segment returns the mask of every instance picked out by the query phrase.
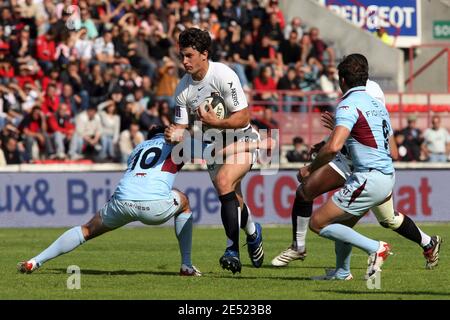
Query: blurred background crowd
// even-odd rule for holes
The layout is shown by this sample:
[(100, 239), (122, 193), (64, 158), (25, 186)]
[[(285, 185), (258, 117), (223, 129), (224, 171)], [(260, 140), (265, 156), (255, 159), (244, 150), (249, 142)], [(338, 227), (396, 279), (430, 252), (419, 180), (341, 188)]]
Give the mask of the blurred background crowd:
[[(213, 41), (212, 60), (226, 63), (236, 72), (251, 101), (257, 101), (262, 112), (253, 119), (253, 125), (263, 129), (278, 128), (278, 123), (273, 119), (272, 111), (307, 112), (307, 106), (303, 102), (305, 92), (322, 91), (313, 99), (331, 107), (339, 92), (334, 45), (320, 38), (320, 29), (304, 25), (298, 16), (287, 22), (276, 0), (261, 1), (217, 0), (103, 0), (63, 1), (41, 0), (0, 0), (0, 165), (88, 159), (95, 162), (125, 162), (132, 149), (145, 139), (146, 133), (152, 126), (171, 123), (173, 115), (175, 89), (184, 69), (178, 58), (177, 41), (179, 33), (190, 26), (209, 30)], [(433, 120), (433, 127), (423, 133), (414, 127), (414, 119), (408, 122), (408, 127), (396, 133), (403, 161), (447, 161), (449, 136), (446, 129), (440, 127), (440, 118)], [(300, 136), (293, 140), (294, 148), (287, 155), (288, 161), (305, 161), (307, 147)], [(278, 90), (283, 90), (283, 110), (277, 110)]]

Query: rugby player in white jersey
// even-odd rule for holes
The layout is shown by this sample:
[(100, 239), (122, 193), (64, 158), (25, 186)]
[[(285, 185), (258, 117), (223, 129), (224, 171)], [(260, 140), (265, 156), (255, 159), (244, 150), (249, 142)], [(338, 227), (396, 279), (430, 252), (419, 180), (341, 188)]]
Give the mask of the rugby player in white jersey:
[[(176, 136), (180, 129), (187, 129), (191, 123), (193, 114), (204, 126), (221, 130), (224, 136), (225, 143), (237, 141), (254, 141), (259, 139), (259, 135), (250, 124), (250, 113), (247, 100), (238, 77), (234, 71), (224, 64), (210, 61), (211, 39), (209, 33), (196, 28), (190, 28), (183, 31), (179, 37), (180, 56), (186, 73), (177, 86), (175, 97), (176, 103), (175, 124), (166, 131), (166, 139), (170, 141), (177, 140)], [(240, 272), (242, 267), (239, 250), (239, 228), (244, 229), (247, 235), (246, 241), (250, 258), (254, 267), (259, 267), (263, 264), (264, 253), (262, 245), (262, 229), (260, 224), (252, 221), (249, 209), (244, 202), (241, 190), (241, 181), (256, 160), (257, 151), (240, 153), (236, 156), (226, 158), (223, 163), (214, 163), (208, 167), (209, 174), (218, 194), (221, 205), (221, 217), (227, 238), (227, 243), (225, 252), (219, 260), (220, 265), (234, 273)], [(207, 112), (202, 103), (211, 95), (218, 95), (223, 98), (228, 115), (223, 119), (218, 118), (211, 107)], [(236, 159), (243, 160), (236, 163)], [(234, 136), (231, 140), (230, 135)]]

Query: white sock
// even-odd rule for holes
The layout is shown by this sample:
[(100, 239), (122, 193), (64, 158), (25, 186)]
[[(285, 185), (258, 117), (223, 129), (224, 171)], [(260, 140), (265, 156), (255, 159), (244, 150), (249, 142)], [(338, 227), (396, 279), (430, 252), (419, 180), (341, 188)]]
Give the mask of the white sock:
[(252, 235), (256, 232), (256, 228), (255, 224), (252, 220), (250, 208), (247, 206), (248, 217), (246, 225), (244, 229), (247, 235)]
[(423, 247), (429, 244), (431, 240), (431, 237), (426, 234), (418, 227), (417, 227), (421, 235), (421, 246)]
[(297, 250), (297, 251), (301, 252), (305, 251), (305, 246), (307, 230), (308, 230), (309, 222), (310, 218), (308, 217), (304, 217), (298, 216), (297, 219), (296, 241), (295, 246)]

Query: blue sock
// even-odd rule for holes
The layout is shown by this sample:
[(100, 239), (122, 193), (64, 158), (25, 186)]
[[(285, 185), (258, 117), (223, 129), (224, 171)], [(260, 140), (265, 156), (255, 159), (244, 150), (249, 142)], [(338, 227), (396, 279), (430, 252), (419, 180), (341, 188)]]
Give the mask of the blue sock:
[(40, 266), (47, 261), (56, 257), (60, 255), (64, 254), (73, 250), (86, 241), (83, 235), (82, 230), (80, 225), (69, 230), (64, 233), (46, 249), (37, 256), (33, 258), (39, 266)]
[(369, 254), (371, 254), (377, 251), (379, 247), (379, 242), (366, 237), (357, 232), (351, 228), (347, 226), (340, 224), (330, 224), (321, 230), (319, 234), (321, 236), (333, 240), (339, 240), (343, 242), (346, 242), (365, 251)]
[(348, 243), (343, 242), (338, 240), (339, 241), (335, 241), (336, 266), (336, 271), (335, 275), (339, 278), (343, 278), (347, 277), (350, 273), (350, 264), (352, 247), (353, 246)]
[(192, 239), (192, 225), (193, 227), (192, 212), (187, 212), (189, 213), (184, 212), (175, 217), (175, 229), (176, 235), (178, 239), (181, 257), (182, 259), (182, 264), (187, 266), (192, 267), (191, 255)]

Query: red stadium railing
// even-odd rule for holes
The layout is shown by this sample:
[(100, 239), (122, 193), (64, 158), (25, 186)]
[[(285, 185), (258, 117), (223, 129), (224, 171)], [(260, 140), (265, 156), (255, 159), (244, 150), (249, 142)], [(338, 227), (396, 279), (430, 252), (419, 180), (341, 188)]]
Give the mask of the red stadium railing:
[[(334, 106), (338, 103), (338, 99), (323, 100), (325, 96), (332, 94), (338, 96), (338, 92), (330, 93), (319, 91), (302, 92), (285, 90), (261, 91), (254, 90), (248, 92), (250, 106), (254, 120), (261, 121), (269, 127), (275, 127), (275, 125), (269, 123), (269, 119), (264, 119), (264, 110), (269, 108), (273, 110), (269, 115), (278, 123), (277, 126), (280, 131), (281, 144), (291, 144), (294, 136), (302, 136), (307, 144), (315, 143), (329, 133), (322, 126), (320, 122), (320, 112), (327, 110), (334, 111)], [(392, 125), (395, 131), (406, 127), (408, 116), (413, 115), (417, 118), (417, 126), (421, 129), (425, 129), (431, 127), (431, 121), (432, 115), (437, 114), (441, 116), (443, 126), (450, 130), (450, 94), (422, 93), (386, 93), (386, 106), (390, 114)], [(263, 100), (259, 98), (262, 93), (272, 93), (274, 98), (271, 100)], [(290, 102), (285, 99), (286, 96), (293, 96), (303, 100)], [(297, 111), (288, 112), (284, 111), (288, 105)]]

